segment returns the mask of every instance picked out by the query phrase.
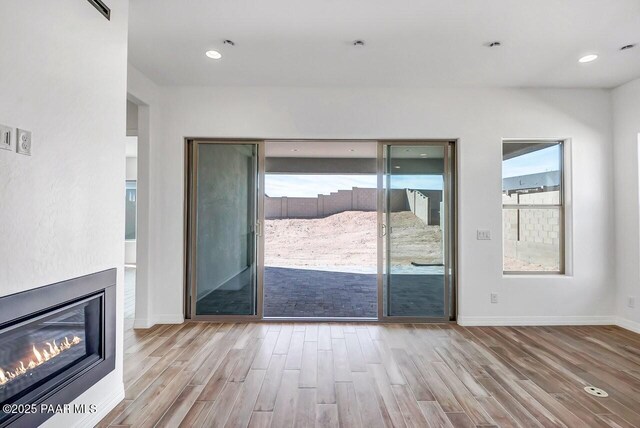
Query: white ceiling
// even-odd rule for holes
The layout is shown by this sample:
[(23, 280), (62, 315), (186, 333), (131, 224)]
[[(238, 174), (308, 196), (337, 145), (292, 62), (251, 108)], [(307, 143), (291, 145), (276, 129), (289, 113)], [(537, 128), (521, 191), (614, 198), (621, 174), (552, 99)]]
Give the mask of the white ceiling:
[[(432, 86), (567, 87), (614, 87), (640, 76), (640, 47), (620, 52), (620, 46), (640, 42), (640, 0), (295, 0), (130, 0), (129, 56), (131, 64), (161, 85), (235, 85), (306, 86)], [(597, 53), (601, 57), (593, 63), (579, 64), (576, 59), (587, 53)], [(203, 54), (212, 48), (224, 54), (221, 60), (211, 60)], [(493, 40), (502, 41), (502, 47), (490, 49), (482, 45)], [(365, 39), (366, 46), (358, 49), (350, 44), (354, 39)], [(237, 43), (234, 47), (221, 44), (225, 38)]]

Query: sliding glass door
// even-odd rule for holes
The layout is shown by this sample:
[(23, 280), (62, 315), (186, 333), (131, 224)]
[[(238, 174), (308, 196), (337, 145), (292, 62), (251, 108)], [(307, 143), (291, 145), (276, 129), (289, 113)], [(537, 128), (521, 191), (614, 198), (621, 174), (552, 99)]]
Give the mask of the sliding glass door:
[(190, 283), (188, 312), (192, 319), (206, 319), (212, 317), (261, 317), (259, 293), (260, 274), (259, 265), (259, 197), (260, 181), (259, 177), (261, 142), (238, 142), (202, 141), (194, 140), (189, 145), (189, 214), (188, 279)]
[[(305, 317), (317, 316), (313, 310), (320, 309), (323, 318), (344, 317), (339, 309), (352, 300), (357, 308), (363, 305), (362, 292), (372, 299), (370, 319), (401, 322), (446, 321), (455, 318), (455, 199), (455, 143), (448, 142), (381, 141), (377, 143), (377, 161), (373, 159), (376, 151), (367, 158), (349, 158), (340, 168), (355, 168), (344, 173), (362, 174), (362, 163), (370, 175), (377, 170), (377, 180), (365, 187), (339, 188), (334, 199), (340, 199), (341, 205), (329, 204), (326, 197), (265, 198), (265, 141), (187, 140), (185, 245), (186, 274), (185, 311), (187, 318), (198, 320), (246, 320), (263, 318), (264, 237), (262, 232), (266, 220), (271, 238), (279, 229), (282, 236), (277, 247), (271, 247), (270, 257), (279, 262), (270, 272), (272, 282), (284, 290), (281, 296), (271, 289), (270, 308), (286, 317), (300, 317), (299, 312), (283, 312), (283, 306), (305, 291), (316, 300), (305, 300), (311, 307), (301, 312)], [(319, 300), (317, 287), (287, 291), (293, 282), (283, 274), (294, 272), (304, 285), (317, 276), (313, 269), (288, 265), (300, 258), (299, 251), (286, 253), (284, 245), (300, 245), (300, 234), (311, 225), (330, 223), (335, 215), (342, 223), (351, 218), (373, 226), (369, 231), (365, 230), (353, 250), (364, 260), (370, 260), (371, 271), (352, 273), (325, 269), (333, 288), (339, 287), (344, 296), (335, 298), (336, 305), (327, 305), (324, 298)], [(310, 261), (320, 266), (330, 254), (325, 247)], [(333, 158), (323, 158), (310, 164), (333, 165)], [(350, 151), (362, 157), (362, 147), (353, 142)], [(265, 220), (265, 199), (269, 202), (269, 218)], [(299, 161), (294, 164), (298, 173), (305, 163)], [(312, 232), (312, 244), (322, 235)], [(301, 223), (300, 231), (288, 226)], [(372, 281), (363, 285), (360, 276)], [(313, 215), (307, 213), (310, 207), (316, 210)], [(304, 207), (306, 215), (296, 213)], [(321, 247), (310, 246), (311, 253)], [(378, 236), (374, 231), (377, 216)], [(300, 152), (299, 148), (282, 153)], [(302, 146), (313, 142), (295, 142)], [(319, 213), (328, 207), (334, 211)], [(377, 263), (377, 289), (375, 271)]]
[(453, 182), (454, 148), (453, 143), (381, 142), (379, 149), (380, 226), (379, 253), (379, 300), (382, 300), (380, 317), (384, 319), (449, 320), (453, 314), (454, 255), (453, 212), (454, 205)]

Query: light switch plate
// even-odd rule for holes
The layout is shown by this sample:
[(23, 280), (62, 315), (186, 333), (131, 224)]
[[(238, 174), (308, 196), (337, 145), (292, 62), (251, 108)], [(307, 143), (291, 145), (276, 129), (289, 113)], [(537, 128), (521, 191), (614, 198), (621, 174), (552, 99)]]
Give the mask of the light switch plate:
[(498, 293), (491, 293), (490, 295), (490, 299), (492, 304), (497, 304), (498, 302)]
[(477, 240), (491, 240), (491, 234), (490, 230), (484, 230), (478, 229), (477, 232)]
[(13, 129), (4, 125), (0, 125), (0, 149), (11, 150), (13, 149)]
[(21, 130), (23, 129), (17, 129), (16, 134), (17, 134), (16, 141), (17, 149), (17, 153), (25, 155), (31, 155), (32, 141), (31, 131)]

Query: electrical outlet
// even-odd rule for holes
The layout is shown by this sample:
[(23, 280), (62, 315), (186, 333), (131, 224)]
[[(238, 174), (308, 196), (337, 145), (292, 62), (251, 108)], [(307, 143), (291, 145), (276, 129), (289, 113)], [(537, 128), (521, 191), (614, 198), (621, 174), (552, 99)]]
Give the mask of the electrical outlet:
[(20, 129), (17, 129), (17, 145), (17, 153), (25, 155), (31, 155), (32, 141), (31, 133), (32, 132)]
[(13, 149), (13, 142), (12, 135), (13, 129), (4, 125), (0, 125), (0, 149), (11, 150)]
[(491, 234), (490, 230), (484, 230), (478, 229), (477, 232), (477, 240), (491, 240)]
[(491, 293), (490, 295), (491, 303), (493, 304), (497, 304), (498, 302), (498, 293)]
[(628, 297), (628, 302), (627, 304), (629, 308), (635, 308), (635, 297), (631, 296)]

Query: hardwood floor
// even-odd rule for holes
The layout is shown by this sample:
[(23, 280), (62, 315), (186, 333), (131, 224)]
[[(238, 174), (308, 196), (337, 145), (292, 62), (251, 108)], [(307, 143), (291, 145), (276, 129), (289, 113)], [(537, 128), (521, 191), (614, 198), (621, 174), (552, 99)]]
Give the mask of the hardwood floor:
[[(640, 427), (640, 336), (617, 327), (487, 327), (465, 328), (452, 324), (401, 324), (255, 323), (243, 324), (187, 323), (180, 325), (159, 325), (147, 330), (133, 331), (128, 319), (124, 342), (125, 351), (124, 374), (126, 397), (98, 426), (173, 427), (305, 427), (472, 427), (476, 426), (525, 427)], [(590, 385), (605, 389), (610, 397), (597, 399), (582, 389)]]

